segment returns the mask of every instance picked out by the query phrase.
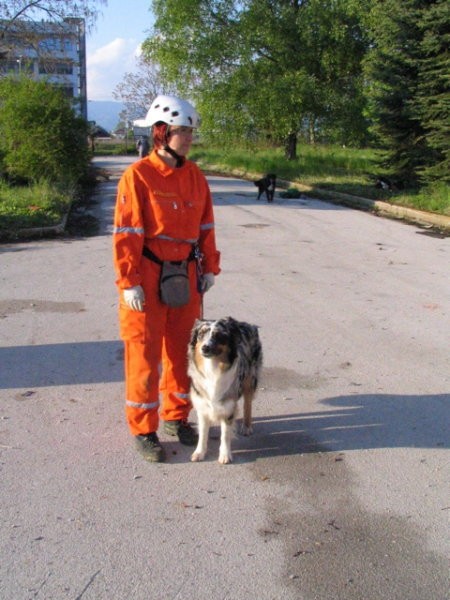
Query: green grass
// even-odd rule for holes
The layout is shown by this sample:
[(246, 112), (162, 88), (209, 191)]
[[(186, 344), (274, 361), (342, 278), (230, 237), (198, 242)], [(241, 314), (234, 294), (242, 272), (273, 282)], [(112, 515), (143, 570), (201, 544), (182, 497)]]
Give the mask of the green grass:
[(22, 229), (53, 226), (59, 224), (63, 216), (69, 209), (73, 200), (73, 194), (72, 190), (60, 191), (46, 182), (27, 186), (16, 186), (12, 187), (0, 181), (0, 239), (14, 239)]
[(94, 154), (97, 156), (109, 156), (132, 155), (137, 155), (134, 137), (127, 140), (123, 139), (114, 139), (100, 138), (96, 140)]
[(311, 187), (320, 190), (341, 192), (374, 200), (380, 200), (394, 204), (450, 216), (450, 202), (449, 185), (441, 184), (417, 190), (389, 191), (376, 188), (375, 183), (380, 173), (376, 163), (378, 156), (376, 150), (366, 149), (344, 148), (338, 146), (304, 145), (298, 147), (298, 158), (294, 161), (287, 161), (281, 148), (262, 149), (218, 148), (199, 145), (193, 147), (190, 157), (198, 162), (202, 168), (228, 173), (239, 172), (250, 177), (271, 172), (276, 173), (278, 178)]
[(443, 183), (437, 183), (421, 190), (414, 192), (407, 193), (397, 192), (391, 199), (392, 204), (413, 208), (424, 211), (433, 212), (447, 216), (450, 216), (450, 199), (449, 186)]
[(294, 161), (287, 161), (281, 148), (257, 149), (253, 148), (245, 149), (211, 149), (200, 146), (194, 146), (190, 156), (206, 157), (216, 161), (224, 161), (232, 167), (267, 172), (273, 171), (288, 178), (294, 178), (300, 175), (307, 178), (318, 177), (341, 176), (350, 174), (362, 174), (373, 168), (373, 163), (376, 157), (375, 152), (370, 150), (359, 150), (339, 147), (302, 145), (298, 149), (298, 158)]

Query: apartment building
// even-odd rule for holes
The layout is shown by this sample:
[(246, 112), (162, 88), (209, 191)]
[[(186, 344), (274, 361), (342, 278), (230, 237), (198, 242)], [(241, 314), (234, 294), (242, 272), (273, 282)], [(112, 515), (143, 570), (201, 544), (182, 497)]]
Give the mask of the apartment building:
[(80, 115), (87, 119), (86, 55), (85, 19), (73, 18), (67, 18), (60, 22), (45, 22), (15, 21), (11, 23), (0, 22), (0, 76), (17, 73), (38, 79), (44, 78), (51, 83), (63, 89), (67, 96), (75, 100), (74, 104)]

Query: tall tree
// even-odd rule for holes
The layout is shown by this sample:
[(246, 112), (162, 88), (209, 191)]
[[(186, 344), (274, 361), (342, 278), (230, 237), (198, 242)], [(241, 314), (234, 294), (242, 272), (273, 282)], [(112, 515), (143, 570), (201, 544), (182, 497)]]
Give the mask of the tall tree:
[(383, 166), (405, 186), (414, 187), (419, 185), (423, 174), (442, 176), (445, 161), (444, 154), (447, 147), (447, 167), (448, 163), (448, 103), (449, 99), (448, 72), (449, 4), (438, 0), (375, 0), (372, 10), (372, 27), (374, 44), (367, 60), (367, 71), (371, 84), (369, 92), (375, 133), (379, 143), (385, 151)]
[(418, 26), (422, 33), (419, 81), (417, 93), (417, 103), (421, 122), (426, 134), (427, 143), (430, 149), (427, 162), (420, 173), (425, 181), (441, 180), (448, 183), (450, 178), (450, 58), (449, 54), (450, 40), (450, 6), (447, 0), (438, 0), (429, 4), (420, 13)]
[[(306, 129), (312, 138), (319, 127), (335, 118), (336, 129), (345, 112), (361, 111), (361, 59), (366, 49), (366, 40), (360, 24), (360, 13), (369, 0), (153, 0), (153, 10), (156, 18), (153, 36), (144, 43), (144, 51), (148, 57), (162, 65), (164, 76), (198, 101), (203, 108), (205, 130), (226, 132), (230, 135), (265, 135), (285, 143), (287, 156), (295, 159), (297, 136)], [(352, 119), (347, 118), (345, 130), (348, 135)]]

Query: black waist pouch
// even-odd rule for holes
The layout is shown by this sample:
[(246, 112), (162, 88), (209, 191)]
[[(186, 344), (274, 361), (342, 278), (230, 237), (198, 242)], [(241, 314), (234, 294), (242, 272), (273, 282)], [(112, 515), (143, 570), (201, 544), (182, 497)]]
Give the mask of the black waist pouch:
[(162, 261), (159, 286), (160, 292), (160, 298), (162, 302), (170, 307), (180, 307), (189, 303), (190, 297), (190, 288), (188, 270), (188, 260), (176, 262), (166, 261)]

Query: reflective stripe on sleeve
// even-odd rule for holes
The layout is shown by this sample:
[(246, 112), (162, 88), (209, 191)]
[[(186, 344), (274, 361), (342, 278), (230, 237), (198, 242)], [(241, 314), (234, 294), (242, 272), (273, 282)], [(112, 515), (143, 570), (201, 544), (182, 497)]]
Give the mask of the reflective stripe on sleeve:
[(214, 223), (208, 223), (200, 225), (200, 230), (203, 231), (214, 229), (215, 227)]

